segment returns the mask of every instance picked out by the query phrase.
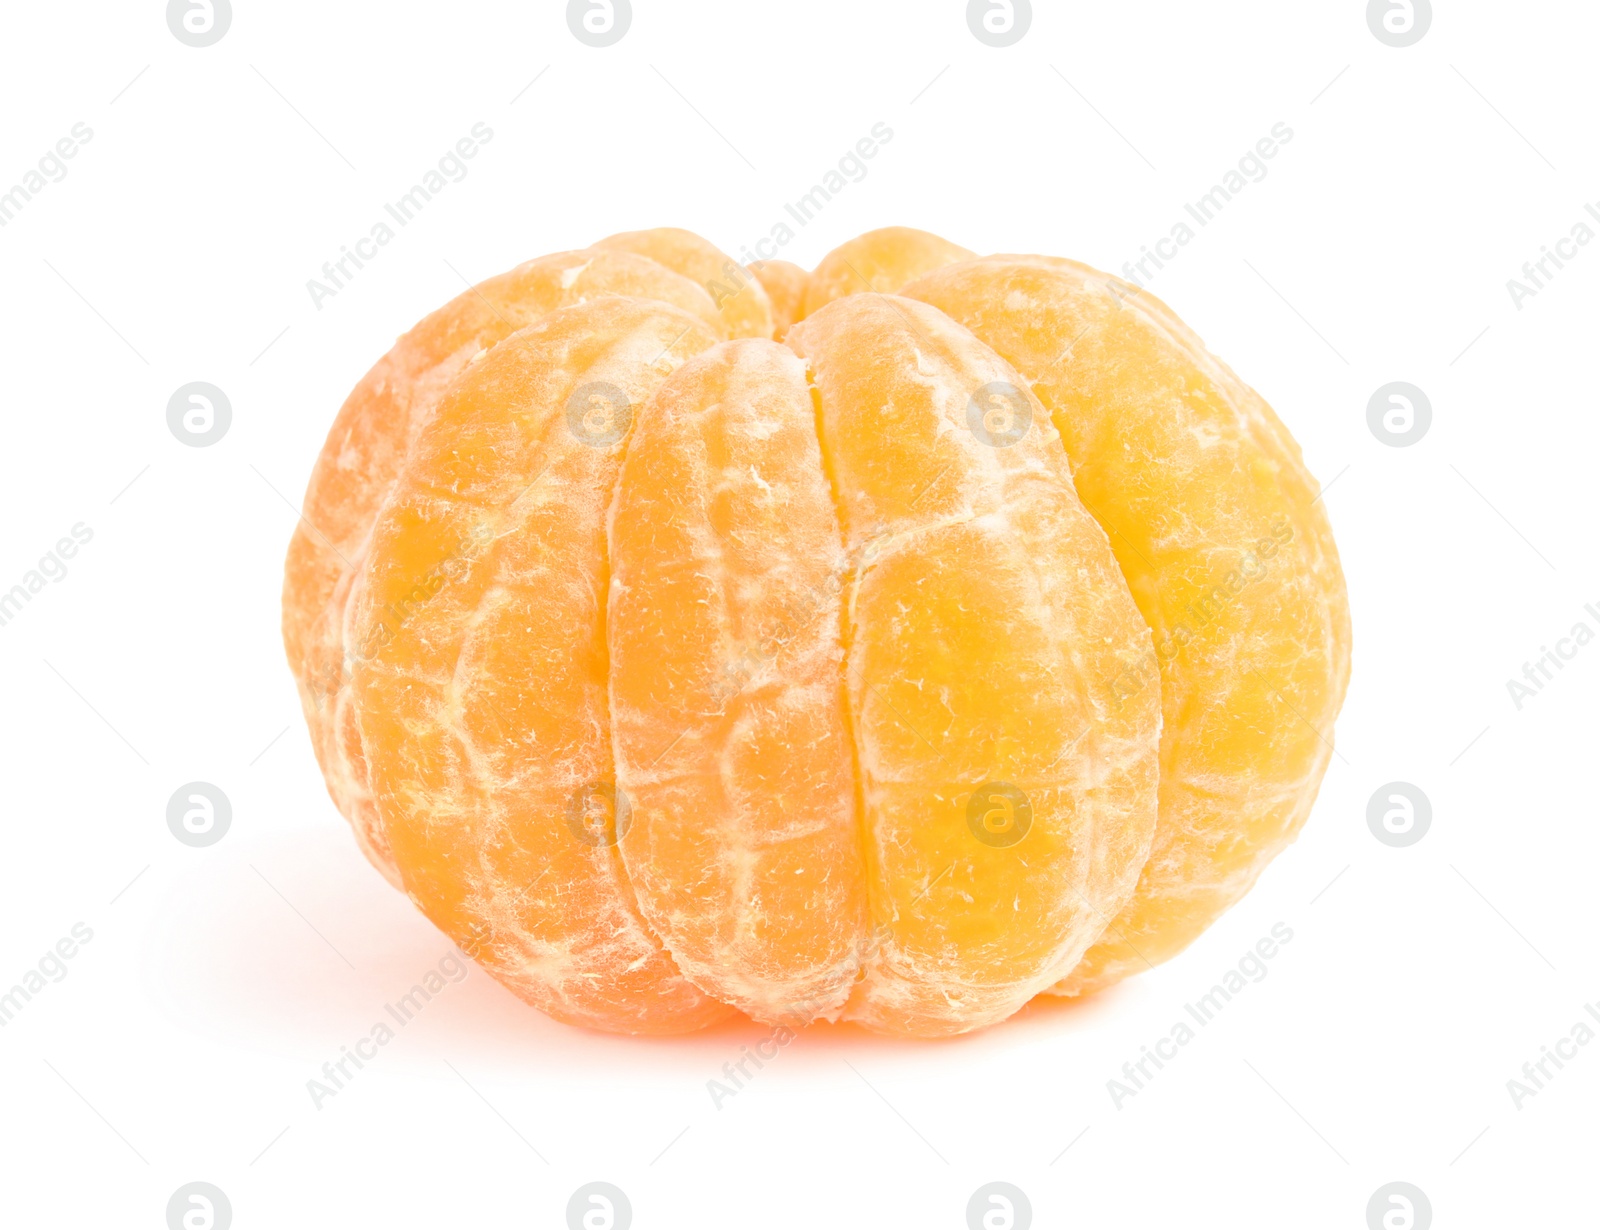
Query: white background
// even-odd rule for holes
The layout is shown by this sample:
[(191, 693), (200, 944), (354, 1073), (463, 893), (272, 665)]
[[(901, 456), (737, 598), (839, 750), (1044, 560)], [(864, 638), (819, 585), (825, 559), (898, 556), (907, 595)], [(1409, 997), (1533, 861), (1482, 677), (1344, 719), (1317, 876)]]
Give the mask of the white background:
[[(78, 521), (94, 538), (0, 634), (7, 809), (0, 879), (0, 990), (82, 921), (94, 938), (0, 1033), (0, 1206), (15, 1226), (162, 1227), (170, 1193), (197, 1179), (226, 1191), (238, 1227), (563, 1227), (568, 1195), (593, 1178), (627, 1191), (637, 1227), (963, 1227), (972, 1191), (1000, 1178), (1028, 1193), (1037, 1226), (1363, 1227), (1372, 1192), (1397, 1179), (1426, 1191), (1437, 1227), (1592, 1225), (1600, 1045), (1591, 1045), (1518, 1110), (1505, 1085), (1597, 1002), (1596, 643), (1518, 712), (1505, 683), (1600, 601), (1594, 534), (1598, 243), (1517, 310), (1504, 284), (1600, 201), (1593, 65), (1600, 15), (1591, 4), (1440, 3), (1428, 36), (1400, 51), (1372, 36), (1360, 0), (1038, 4), (1028, 36), (1003, 51), (979, 43), (956, 0), (637, 0), (629, 34), (606, 50), (577, 42), (558, 3), (238, 1), (227, 37), (196, 50), (169, 34), (160, 1), (7, 5), (0, 34), (0, 192), (81, 121), (94, 138), (0, 233), (0, 339), (5, 376), (0, 590), (17, 582)], [(1120, 270), (1280, 120), (1294, 140), (1151, 286), (1279, 410), (1324, 485), (1351, 592), (1356, 666), (1333, 763), (1309, 825), (1248, 898), (1181, 957), (1084, 1005), (1042, 1004), (977, 1037), (913, 1045), (838, 1027), (809, 1030), (718, 1110), (705, 1084), (767, 1031), (746, 1024), (669, 1042), (585, 1034), (544, 1019), (478, 971), (439, 997), (338, 1096), (315, 1109), (305, 1084), (447, 952), (446, 941), (366, 865), (321, 786), (278, 637), (280, 568), (309, 469), (344, 394), (393, 338), (472, 279), (627, 228), (686, 225), (737, 254), (880, 120), (894, 139), (783, 253), (805, 266), (862, 229), (920, 225), (981, 251), (1042, 251)], [(304, 285), (479, 120), (494, 140), (348, 288), (316, 310)], [(1105, 1084), (1280, 920), (1295, 937), (1248, 990), (1121, 1110)], [(1365, 823), (1368, 797), (1391, 780), (1414, 782), (1433, 802), (1432, 830), (1406, 850), (1380, 844)], [(228, 793), (234, 824), (219, 845), (191, 850), (166, 829), (168, 796), (196, 778)], [(1368, 396), (1394, 379), (1425, 389), (1435, 417), (1420, 444), (1393, 449), (1367, 429)], [(190, 449), (165, 424), (168, 396), (197, 379), (225, 389), (235, 418), (223, 441)]]

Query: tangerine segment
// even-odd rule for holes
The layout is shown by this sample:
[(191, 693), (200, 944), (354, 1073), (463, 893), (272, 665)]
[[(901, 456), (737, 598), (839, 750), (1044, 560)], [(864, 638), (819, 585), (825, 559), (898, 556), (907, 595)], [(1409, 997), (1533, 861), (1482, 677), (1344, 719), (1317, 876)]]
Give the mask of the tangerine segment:
[(631, 295), (672, 304), (700, 319), (718, 337), (726, 335), (719, 315), (703, 288), (643, 256), (627, 252), (590, 250), (552, 254), (529, 262), (471, 288), (415, 326), (372, 368), (347, 398), (330, 432), (308, 485), (302, 517), (290, 546), (285, 570), (283, 634), (315, 749), (333, 800), (348, 818), (367, 857), (396, 884), (400, 882), (369, 789), (349, 687), (348, 618), (367, 543), (375, 521), (417, 437), (430, 420), (448, 384), (472, 359), (516, 330), (558, 308), (605, 295)]
[(1160, 820), (1152, 852), (1134, 898), (1078, 969), (1055, 990), (1063, 995), (1091, 991), (1176, 954), (1245, 893), (1268, 862), (1296, 835), (1310, 809), (1332, 750), (1329, 737), (1349, 676), (1350, 628), (1345, 588), (1329, 526), (1295, 444), (1265, 402), (1216, 360), (1162, 303), (1085, 266), (1055, 258), (1007, 256), (947, 267), (909, 286), (906, 293), (947, 311), (1014, 364), (1050, 411), (1073, 461), (1078, 493), (1107, 530), (1140, 610), (1155, 633), (1154, 653), (1119, 679), (1116, 691), (1124, 704), (1159, 691), (1164, 708)]
[(942, 266), (972, 258), (976, 254), (928, 232), (906, 227), (887, 227), (864, 233), (829, 252), (811, 274), (805, 297), (804, 315), (809, 316), (833, 300), (860, 292), (898, 293), (907, 283)]
[(529, 1002), (564, 1021), (622, 1032), (680, 1032), (699, 1028), (729, 1013), (685, 979), (639, 915), (614, 840), (624, 817), (604, 815), (615, 799), (607, 692), (605, 519), (631, 420), (670, 372), (717, 339), (704, 322), (675, 308), (641, 299), (605, 297), (555, 312), (504, 341), (460, 374), (420, 437), (373, 534), (353, 625), (359, 639), (352, 686), (371, 784), (406, 890), (436, 925)]
[(1115, 680), (1152, 654), (1151, 640), (1102, 531), (1077, 500), (1056, 430), (1011, 367), (959, 325), (924, 303), (865, 293), (839, 299), (792, 329), (787, 341), (810, 366), (824, 456), (834, 482), (851, 568), (845, 594), (846, 683), (857, 751), (870, 901), (881, 941), (843, 1014), (881, 1031), (929, 1036), (961, 1032), (998, 1021), (1068, 972), (1133, 890), (1155, 823), (1160, 714), (1158, 688), (1117, 701)]
[(730, 337), (773, 338), (775, 326), (772, 305), (760, 280), (708, 241), (694, 233), (680, 228), (664, 227), (614, 234), (593, 246), (603, 249), (629, 251), (648, 257), (695, 282), (708, 293), (721, 314)]
[(838, 522), (822, 464), (804, 366), (792, 352), (768, 340), (728, 341), (689, 361), (663, 385), (629, 442), (610, 524), (612, 574), (608, 617), (613, 725), (619, 789), (631, 807), (631, 824), (619, 845), (641, 912), (686, 976), (704, 991), (759, 1020), (798, 1026), (818, 1016), (834, 1017), (854, 982), (867, 929), (867, 905), (858, 834), (852, 756), (842, 686), (839, 599), (845, 568)]
[(803, 317), (807, 289), (810, 275), (798, 265), (779, 259), (758, 260), (747, 267), (761, 283), (771, 301), (774, 321), (774, 337), (781, 339), (792, 325)]

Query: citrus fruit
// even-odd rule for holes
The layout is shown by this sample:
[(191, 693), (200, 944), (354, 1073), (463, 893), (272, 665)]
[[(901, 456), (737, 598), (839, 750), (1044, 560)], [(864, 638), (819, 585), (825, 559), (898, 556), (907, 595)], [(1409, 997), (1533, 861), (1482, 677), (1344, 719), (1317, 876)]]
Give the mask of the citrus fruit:
[(629, 439), (610, 525), (610, 605), (606, 612), (617, 780), (632, 813), (619, 847), (641, 911), (689, 977), (711, 994), (756, 1016), (783, 1020), (798, 1004), (815, 1006), (803, 1016), (835, 1012), (856, 980), (859, 949), (868, 933), (866, 891), (859, 850), (852, 751), (841, 687), (840, 601), (846, 564), (832, 496), (824, 473), (804, 363), (776, 342), (750, 339), (722, 344), (691, 360), (667, 381)]
[(406, 333), (351, 392), (334, 423), (310, 481), (286, 566), (283, 612), (284, 639), (318, 757), (333, 800), (350, 819), (365, 853), (393, 882), (399, 882), (367, 785), (359, 734), (349, 700), (350, 651), (346, 645), (346, 620), (370, 533), (411, 448), (451, 380), (470, 362), (518, 329), (558, 307), (583, 302), (598, 295), (632, 295), (671, 303), (697, 316), (722, 335), (721, 318), (705, 289), (654, 261), (628, 252), (591, 250), (545, 256), (467, 290)]
[(1046, 407), (1063, 438), (1081, 498), (1107, 532), (1142, 615), (1154, 632), (1154, 653), (1118, 680), (1119, 699), (1159, 690), (1163, 704), (1160, 811), (1155, 843), (1134, 897), (1058, 992), (1072, 994), (1095, 989), (1175, 955), (1244, 894), (1304, 823), (1332, 753), (1332, 728), (1349, 676), (1351, 627), (1337, 552), (1318, 492), (1293, 440), (1268, 405), (1213, 356), (1160, 300), (1085, 266), (1055, 258), (998, 256), (945, 267), (911, 284), (905, 292), (948, 313), (1015, 365)]
[(805, 300), (810, 276), (806, 270), (790, 262), (779, 259), (766, 259), (754, 263), (749, 267), (767, 293), (772, 309), (774, 325), (773, 337), (781, 340), (791, 326), (805, 314)]
[(826, 1018), (916, 1037), (960, 1033), (1002, 1020), (1040, 992), (1080, 994), (1172, 955), (1234, 901), (1303, 821), (1325, 765), (1348, 664), (1348, 621), (1334, 544), (1296, 447), (1271, 412), (1158, 303), (1070, 261), (974, 255), (925, 232), (890, 227), (850, 241), (809, 274), (779, 259), (744, 268), (687, 230), (638, 231), (536, 261), (470, 290), (405, 336), (348, 398), (317, 464), (285, 570), (284, 637), (328, 787), (370, 857), (434, 922), (509, 988), (562, 1021), (620, 1032), (686, 1032), (736, 1012), (782, 1026)]
[(887, 227), (865, 233), (829, 252), (810, 275), (804, 302), (804, 315), (810, 315), (835, 299), (859, 293), (896, 291), (915, 278), (950, 263), (972, 258), (976, 254), (928, 232), (906, 227)]
[(485, 967), (531, 1002), (563, 1020), (637, 1032), (698, 1027), (730, 1011), (686, 980), (640, 917), (613, 836), (627, 815), (614, 792), (605, 629), (608, 577), (605, 522), (633, 406), (647, 404), (668, 372), (717, 339), (701, 320), (658, 301), (605, 297), (558, 310), (502, 342), (458, 376), (423, 431), (375, 527), (352, 623), (357, 648), (351, 687), (372, 794), (406, 890), (430, 918)]
[(630, 252), (650, 259), (700, 285), (712, 299), (732, 337), (772, 338), (774, 331), (773, 309), (762, 280), (704, 239), (690, 231), (674, 228), (656, 228), (649, 230), (619, 233), (596, 243), (596, 249)]
[[(1059, 437), (1012, 367), (947, 316), (907, 299), (864, 293), (836, 300), (789, 331), (789, 342), (811, 368), (820, 437), (836, 489), (847, 559), (845, 685), (856, 743), (864, 856), (874, 920), (884, 926), (846, 1016), (887, 1031), (938, 1035), (1004, 1018), (1070, 969), (1130, 891), (1154, 827), (1159, 699), (1153, 690), (1117, 705), (1113, 681), (1153, 648), (1102, 532), (1077, 500)], [(985, 395), (1011, 398), (1006, 422), (990, 418)]]

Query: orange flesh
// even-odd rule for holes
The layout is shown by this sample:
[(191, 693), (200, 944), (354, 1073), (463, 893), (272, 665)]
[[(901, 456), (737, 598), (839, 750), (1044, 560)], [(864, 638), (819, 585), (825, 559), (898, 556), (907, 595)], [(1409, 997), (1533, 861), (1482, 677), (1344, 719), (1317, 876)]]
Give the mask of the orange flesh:
[(780, 260), (742, 269), (698, 235), (662, 227), (531, 262), (467, 292), (403, 337), (347, 400), (316, 469), (286, 568), (284, 635), (328, 786), (373, 862), (500, 980), (560, 1020), (623, 1032), (684, 1032), (738, 1011), (793, 1027), (818, 1016), (921, 1037), (963, 1032), (1004, 1018), (1037, 992), (1086, 993), (1173, 955), (1236, 900), (1304, 821), (1326, 765), (1349, 664), (1348, 614), (1333, 541), (1296, 447), (1273, 413), (1157, 301), (1068, 260), (973, 255), (926, 232), (888, 227), (843, 244), (810, 275)]
[(709, 993), (761, 1020), (794, 1022), (836, 1013), (856, 977), (868, 914), (858, 846), (852, 755), (840, 682), (839, 603), (845, 564), (832, 497), (823, 472), (804, 367), (792, 352), (770, 341), (728, 342), (691, 361), (665, 385), (629, 443), (611, 523), (611, 686), (619, 780), (633, 806), (633, 822), (620, 847), (643, 914), (688, 976)]
[(406, 890), (435, 923), (511, 988), (559, 1020), (633, 1032), (675, 1032), (702, 1027), (731, 1011), (686, 981), (639, 915), (618, 851), (590, 817), (591, 806), (614, 787), (607, 693), (605, 520), (626, 436), (605, 447), (584, 441), (571, 428), (571, 406), (583, 422), (586, 389), (598, 383), (621, 390), (631, 406), (646, 406), (666, 374), (717, 339), (700, 320), (667, 306), (636, 299), (604, 298), (558, 311), (502, 343), (458, 380), (425, 431), (374, 533), (356, 625), (362, 648), (352, 679), (372, 787)]
[(589, 250), (544, 256), (473, 287), (419, 323), (368, 373), (344, 403), (311, 478), (285, 570), (283, 629), (287, 653), (300, 687), (302, 705), (331, 797), (349, 819), (366, 856), (396, 885), (400, 881), (370, 791), (349, 687), (350, 657), (346, 625), (374, 523), (420, 433), (429, 422), (450, 381), (474, 359), (515, 331), (557, 308), (608, 294), (637, 296), (672, 304), (694, 314), (722, 337), (722, 321), (708, 295), (688, 279), (634, 253)]
[(750, 268), (766, 291), (772, 306), (775, 338), (782, 339), (792, 325), (802, 318), (805, 312), (805, 302), (810, 276), (805, 270), (788, 261), (774, 259), (755, 262)]
[(835, 299), (861, 293), (895, 293), (912, 280), (948, 264), (973, 258), (974, 253), (928, 232), (904, 227), (889, 227), (865, 233), (829, 252), (810, 275), (802, 314), (810, 316)]
[(772, 305), (760, 279), (736, 264), (730, 257), (696, 234), (676, 228), (656, 228), (649, 230), (618, 233), (596, 243), (595, 248), (630, 252), (647, 257), (696, 283), (707, 292), (723, 318), (731, 337), (772, 338), (775, 328)]
[[(1110, 687), (1122, 669), (1150, 652), (1150, 641), (1102, 533), (1075, 497), (1060, 442), (1036, 403), (1034, 427), (1008, 448), (987, 445), (968, 427), (968, 404), (975, 391), (992, 382), (1021, 383), (1010, 367), (950, 319), (910, 300), (866, 294), (837, 301), (792, 330), (788, 341), (809, 363), (816, 392), (820, 436), (837, 491), (851, 572), (846, 593), (847, 689), (857, 745), (869, 890), (875, 922), (886, 932), (845, 1015), (879, 1030), (926, 1035), (955, 1032), (1000, 1020), (1067, 972), (1129, 894), (1154, 824), (1159, 707), (1154, 692), (1117, 707)], [(1031, 809), (1031, 827), (1016, 845), (990, 845), (976, 836), (968, 817), (973, 794), (995, 782), (1019, 788)]]
[(1161, 822), (1135, 898), (1058, 992), (1071, 995), (1098, 988), (1175, 955), (1248, 890), (1267, 863), (1297, 834), (1309, 811), (1332, 751), (1331, 730), (1349, 676), (1350, 628), (1343, 581), (1329, 526), (1297, 448), (1268, 406), (1211, 355), (1162, 303), (1079, 264), (1045, 257), (993, 257), (943, 269), (907, 287), (907, 294), (941, 308), (1015, 364), (1050, 411), (1068, 451), (1082, 499), (1107, 530), (1144, 619), (1154, 631), (1157, 653), (1118, 681), (1119, 695), (1162, 694)]

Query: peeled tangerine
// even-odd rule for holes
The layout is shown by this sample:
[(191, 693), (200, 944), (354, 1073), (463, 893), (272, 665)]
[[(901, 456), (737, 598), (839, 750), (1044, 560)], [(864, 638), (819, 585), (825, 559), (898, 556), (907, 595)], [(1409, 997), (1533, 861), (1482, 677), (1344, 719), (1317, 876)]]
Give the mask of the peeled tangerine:
[(560, 1020), (626, 1033), (682, 1033), (738, 1012), (775, 1025), (849, 1019), (883, 1032), (938, 1037), (1004, 1020), (1035, 995), (1091, 992), (1176, 954), (1237, 899), (1304, 822), (1326, 766), (1349, 669), (1349, 619), (1337, 555), (1313, 482), (1278, 418), (1155, 299), (1087, 267), (1049, 257), (980, 257), (929, 234), (893, 227), (847, 242), (810, 274), (779, 260), (746, 269), (685, 230), (636, 231), (532, 262), (470, 290), (406, 334), (347, 399), (314, 472), (285, 580), (284, 639), (328, 786), (369, 858), (445, 932), (516, 993)]

